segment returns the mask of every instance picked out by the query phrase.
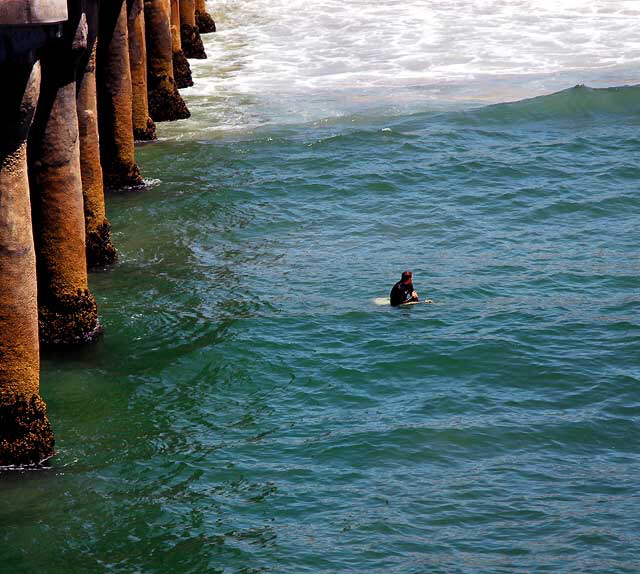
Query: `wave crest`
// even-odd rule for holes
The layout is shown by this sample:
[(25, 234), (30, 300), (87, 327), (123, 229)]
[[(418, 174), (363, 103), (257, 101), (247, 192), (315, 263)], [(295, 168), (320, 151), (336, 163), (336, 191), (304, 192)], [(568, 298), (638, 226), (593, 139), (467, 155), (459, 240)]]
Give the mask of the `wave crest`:
[(464, 123), (471, 123), (491, 121), (502, 122), (537, 121), (552, 119), (592, 118), (602, 116), (636, 115), (640, 116), (640, 85), (602, 88), (593, 88), (582, 85), (577, 86), (551, 94), (513, 102), (496, 104), (462, 113)]

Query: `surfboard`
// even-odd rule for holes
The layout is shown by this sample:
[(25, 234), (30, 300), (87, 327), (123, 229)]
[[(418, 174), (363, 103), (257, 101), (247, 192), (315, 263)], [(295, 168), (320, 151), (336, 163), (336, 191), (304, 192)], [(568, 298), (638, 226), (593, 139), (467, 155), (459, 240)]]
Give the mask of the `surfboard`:
[[(388, 297), (379, 297), (373, 299), (373, 304), (381, 306), (390, 306), (390, 302)], [(422, 300), (418, 301), (412, 301), (398, 305), (401, 307), (418, 304), (430, 304), (433, 302), (430, 300)]]

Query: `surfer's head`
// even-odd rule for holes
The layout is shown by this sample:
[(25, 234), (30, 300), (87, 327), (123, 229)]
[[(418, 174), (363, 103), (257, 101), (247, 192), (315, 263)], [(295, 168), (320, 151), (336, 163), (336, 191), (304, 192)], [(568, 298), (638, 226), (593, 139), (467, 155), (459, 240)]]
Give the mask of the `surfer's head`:
[(411, 271), (407, 270), (404, 270), (401, 276), (401, 281), (404, 283), (411, 283), (413, 275)]

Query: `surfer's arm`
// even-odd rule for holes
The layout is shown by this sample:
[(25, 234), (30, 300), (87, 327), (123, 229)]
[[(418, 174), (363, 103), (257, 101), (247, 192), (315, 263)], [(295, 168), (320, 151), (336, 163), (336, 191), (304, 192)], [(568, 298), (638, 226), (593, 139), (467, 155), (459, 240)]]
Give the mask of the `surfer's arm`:
[[(411, 297), (410, 301), (420, 301), (419, 296), (418, 298), (418, 293), (414, 290), (411, 295), (412, 295), (412, 299)], [(429, 299), (425, 299), (421, 302), (428, 304), (433, 304), (433, 300)]]

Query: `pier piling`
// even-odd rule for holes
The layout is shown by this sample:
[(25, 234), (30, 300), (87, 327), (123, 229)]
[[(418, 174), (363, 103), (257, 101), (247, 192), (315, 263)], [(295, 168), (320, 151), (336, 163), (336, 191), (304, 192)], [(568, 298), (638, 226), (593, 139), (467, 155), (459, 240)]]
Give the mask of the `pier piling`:
[(191, 69), (187, 59), (182, 49), (181, 40), (181, 28), (179, 0), (170, 0), (171, 6), (171, 34), (172, 40), (173, 62), (174, 79), (178, 88), (184, 88), (193, 86)]
[(149, 115), (147, 85), (147, 63), (144, 12), (144, 0), (127, 0), (129, 52), (132, 88), (133, 112), (133, 124), (134, 140), (139, 141), (147, 141), (156, 139), (156, 130), (154, 122)]
[(111, 0), (100, 3), (97, 62), (98, 116), (99, 120), (101, 161), (105, 189), (118, 189), (142, 186), (143, 182), (135, 158), (133, 129), (132, 88), (128, 41), (128, 32), (126, 2), (122, 0)]
[(207, 11), (206, 6), (206, 0), (195, 0), (195, 14), (196, 24), (201, 35), (202, 34), (215, 32), (216, 28), (214, 20)]
[(86, 17), (81, 10), (81, 0), (70, 0), (69, 20), (66, 24), (61, 38), (51, 43), (44, 52), (41, 60), (42, 72), (41, 92), (28, 142), (29, 177), (37, 269), (40, 342), (45, 345), (58, 346), (77, 345), (95, 340), (101, 333), (95, 301), (88, 288), (85, 242), (85, 224), (81, 174), (79, 133), (76, 102), (76, 72), (82, 56), (86, 51), (88, 31)]
[(206, 59), (206, 55), (200, 33), (196, 25), (195, 8), (195, 4), (194, 0), (179, 0), (180, 14), (180, 26), (182, 50), (187, 58), (202, 59)]
[(173, 74), (173, 60), (170, 21), (170, 0), (144, 0), (146, 30), (149, 112), (152, 119), (157, 122), (164, 121), (170, 121), (189, 118), (190, 114), (184, 101), (178, 91)]
[(117, 252), (111, 241), (111, 226), (106, 216), (102, 169), (100, 159), (96, 86), (96, 62), (98, 15), (98, 0), (83, 0), (82, 9), (86, 17), (88, 31), (86, 52), (82, 57), (78, 71), (77, 90), (77, 109), (80, 143), (80, 160), (85, 219), (86, 251), (88, 269), (101, 269), (114, 263), (117, 257)]
[(39, 394), (39, 356), (36, 266), (31, 220), (26, 151), (28, 131), (35, 111), (40, 85), (40, 66), (31, 53), (17, 60), (0, 62), (0, 74), (9, 81), (0, 92), (0, 280), (2, 284), (0, 291), (0, 466), (36, 464), (53, 454), (54, 439), (46, 413), (46, 406)]

